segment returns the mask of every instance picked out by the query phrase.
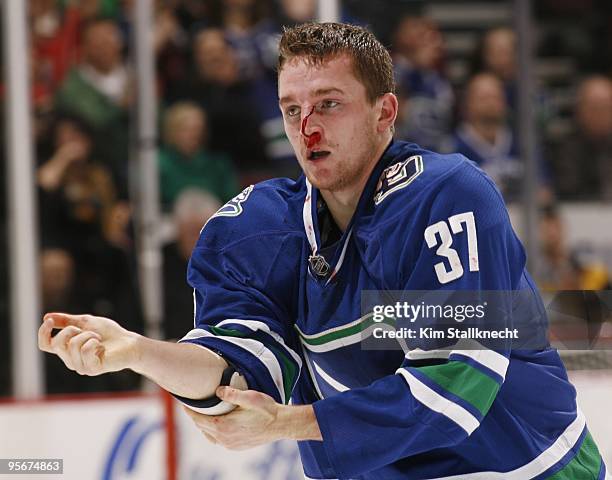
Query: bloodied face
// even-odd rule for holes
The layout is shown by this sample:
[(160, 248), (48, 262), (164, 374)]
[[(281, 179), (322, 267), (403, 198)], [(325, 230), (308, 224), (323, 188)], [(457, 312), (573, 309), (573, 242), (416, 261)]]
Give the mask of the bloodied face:
[(279, 74), (279, 99), (286, 131), (301, 167), (312, 184), (321, 190), (340, 191), (359, 183), (368, 175), (376, 161), (381, 142), (388, 142), (387, 136), (394, 117), (389, 124), (389, 116), (385, 109), (386, 95), (372, 102), (368, 100), (365, 87), (355, 76), (351, 57), (345, 53), (320, 62), (313, 62), (303, 57), (296, 57), (284, 64)]

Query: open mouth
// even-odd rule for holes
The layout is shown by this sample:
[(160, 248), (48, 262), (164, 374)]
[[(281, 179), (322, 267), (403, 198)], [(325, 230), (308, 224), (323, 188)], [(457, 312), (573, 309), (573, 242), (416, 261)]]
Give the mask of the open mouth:
[(307, 152), (307, 156), (308, 160), (315, 160), (326, 157), (332, 152), (321, 150), (317, 151), (309, 151)]

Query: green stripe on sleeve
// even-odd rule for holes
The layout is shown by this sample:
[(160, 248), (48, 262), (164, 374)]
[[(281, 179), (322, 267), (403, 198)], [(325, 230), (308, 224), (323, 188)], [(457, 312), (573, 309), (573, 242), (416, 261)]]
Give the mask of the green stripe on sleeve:
[(547, 478), (547, 480), (575, 480), (579, 479), (590, 480), (597, 480), (601, 467), (602, 459), (597, 447), (590, 433), (591, 432), (587, 432), (580, 448), (575, 457), (562, 469), (552, 476)]
[(495, 398), (500, 387), (498, 383), (485, 374), (465, 363), (460, 361), (451, 361), (441, 365), (418, 367), (416, 369), (425, 375), (441, 387), (472, 405), (484, 416), (488, 411)]
[(257, 340), (264, 344), (266, 348), (273, 352), (279, 361), (283, 375), (283, 387), (285, 395), (285, 401), (288, 402), (290, 398), (293, 386), (296, 380), (299, 372), (293, 361), (281, 350), (265, 342), (260, 332), (254, 332), (250, 335), (238, 330), (213, 326), (209, 326), (210, 332), (219, 337), (225, 336), (234, 337)]

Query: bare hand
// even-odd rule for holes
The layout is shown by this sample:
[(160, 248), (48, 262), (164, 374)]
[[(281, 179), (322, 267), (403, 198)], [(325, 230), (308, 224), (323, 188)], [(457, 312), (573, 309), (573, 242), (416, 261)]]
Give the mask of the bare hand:
[(252, 390), (243, 391), (229, 387), (218, 387), (216, 394), (220, 399), (234, 404), (239, 407), (226, 415), (218, 416), (210, 416), (197, 413), (185, 406), (184, 409), (207, 439), (213, 443), (221, 445), (231, 450), (243, 450), (278, 440), (283, 437), (277, 424), (280, 409), (285, 406), (278, 404), (271, 396)]
[[(45, 315), (43, 323), (38, 332), (38, 346), (43, 351), (58, 355), (68, 368), (82, 375), (93, 376), (129, 368), (136, 355), (135, 345), (138, 335), (123, 328), (111, 319), (89, 315), (73, 315), (61, 313), (50, 313)], [(54, 328), (62, 329), (59, 333), (53, 337), (51, 335)]]

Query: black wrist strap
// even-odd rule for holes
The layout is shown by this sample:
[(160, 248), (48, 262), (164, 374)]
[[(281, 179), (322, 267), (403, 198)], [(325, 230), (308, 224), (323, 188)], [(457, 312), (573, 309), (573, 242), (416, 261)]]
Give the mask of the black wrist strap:
[[(215, 406), (222, 402), (220, 398), (215, 395), (204, 399), (193, 399), (184, 397), (174, 394), (172, 394), (176, 399), (188, 405), (199, 408), (210, 408)], [(231, 379), (233, 374), (237, 372), (233, 365), (229, 364), (227, 368), (223, 371), (219, 386), (226, 386), (230, 385)]]

